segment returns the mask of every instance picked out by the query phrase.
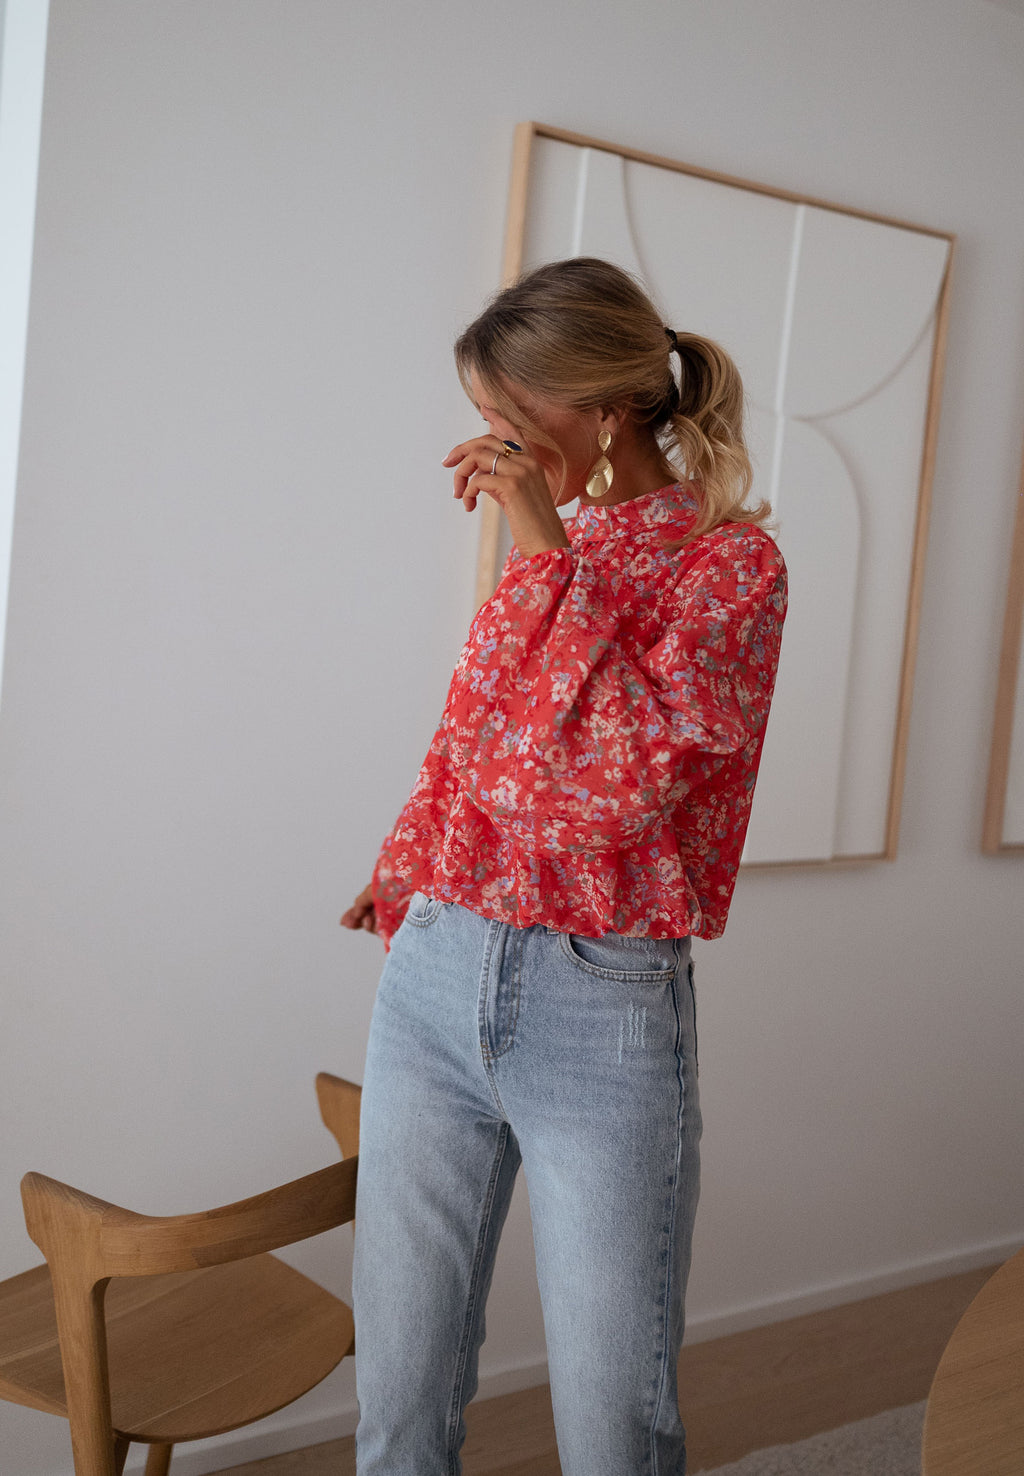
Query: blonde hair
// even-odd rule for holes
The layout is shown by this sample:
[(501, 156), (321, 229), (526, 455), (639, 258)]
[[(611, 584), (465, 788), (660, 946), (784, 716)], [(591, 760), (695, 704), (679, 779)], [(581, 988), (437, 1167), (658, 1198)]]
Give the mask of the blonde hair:
[[(626, 271), (598, 258), (578, 257), (538, 266), (498, 294), (455, 342), (456, 365), (464, 388), (471, 394), (469, 373), (475, 369), (501, 413), (536, 441), (562, 455), (560, 448), (531, 421), (528, 408), (515, 400), (517, 390), (567, 409), (587, 410), (608, 404), (650, 428), (672, 479), (692, 483), (698, 496), (698, 514), (687, 541), (727, 522), (767, 523), (771, 510), (768, 503), (745, 506), (753, 475), (743, 433), (743, 389), (738, 370), (724, 349), (708, 338), (667, 329), (644, 289)], [(675, 352), (681, 364), (678, 382), (672, 368)]]

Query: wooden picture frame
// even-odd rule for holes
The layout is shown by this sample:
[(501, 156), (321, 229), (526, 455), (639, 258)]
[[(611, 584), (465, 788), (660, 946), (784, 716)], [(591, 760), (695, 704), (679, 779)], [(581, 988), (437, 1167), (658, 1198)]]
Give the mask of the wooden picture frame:
[(1022, 459), (1020, 489), (1018, 498), (999, 665), (995, 713), (983, 827), (982, 848), (986, 854), (1024, 854), (1024, 686), (1024, 519), (1024, 463)]
[(0, 492), (0, 677), (2, 681), (19, 454), (36, 206), (36, 196), (48, 19), (48, 0), (9, 0), (0, 7), (0, 94), (4, 102), (0, 118), (0, 211), (5, 225), (0, 240)]
[[(814, 332), (813, 304), (830, 303), (828, 272), (844, 269), (832, 264), (820, 243), (836, 237), (840, 260), (848, 238), (865, 254), (864, 283), (848, 270), (835, 294), (849, 321), (858, 324), (842, 293), (857, 287), (866, 303), (879, 245), (898, 259), (892, 280), (914, 288), (920, 321), (907, 319), (910, 346), (880, 382), (881, 388), (850, 402), (855, 412), (875, 394), (893, 399), (889, 385), (913, 380), (913, 415), (901, 422), (900, 406), (909, 396), (901, 387), (889, 414), (888, 435), (902, 439), (896, 459), (906, 487), (900, 506), (901, 542), (893, 580), (856, 549), (849, 557), (846, 647), (835, 647), (840, 657), (825, 663), (832, 689), (827, 767), (819, 812), (812, 812), (801, 787), (806, 766), (798, 761), (793, 743), (804, 710), (810, 725), (815, 724), (816, 674), (808, 668), (806, 631), (801, 638), (793, 600), (801, 598), (802, 581), (791, 577), (791, 607), (773, 718), (769, 728), (744, 860), (747, 865), (834, 865), (893, 858), (897, 851), (910, 708), (949, 311), (951, 265), (955, 238), (951, 234), (755, 183), (529, 121), (516, 127), (503, 271), (504, 283), (541, 261), (580, 254), (606, 255), (650, 282), (656, 301), (666, 296), (640, 263), (636, 218), (648, 223), (657, 216), (664, 239), (674, 244), (683, 237), (664, 231), (671, 199), (687, 200), (687, 212), (677, 226), (718, 245), (711, 233), (721, 215), (731, 231), (726, 254), (748, 249), (752, 274), (767, 270), (765, 241), (771, 236), (778, 261), (784, 264), (788, 230), (797, 243), (809, 232), (810, 247), (792, 246), (783, 352), (779, 354), (774, 477), (779, 472), (779, 447), (785, 439), (787, 456), (813, 421), (819, 445), (826, 439), (819, 426), (848, 412), (847, 405), (815, 415), (791, 413), (781, 401), (789, 389), (786, 355), (792, 338), (801, 347), (800, 333)], [(504, 525), (496, 505), (483, 500), (476, 589), (477, 606), (493, 592), (502, 562)], [(854, 616), (885, 638), (885, 683), (872, 678), (870, 660), (861, 676), (861, 694), (852, 696), (842, 685), (852, 680), (846, 667), (866, 663), (851, 648), (869, 644), (854, 622)], [(780, 525), (779, 539), (793, 575), (814, 566), (814, 555), (794, 505)], [(735, 355), (749, 387), (748, 370), (726, 333), (713, 331), (692, 308), (692, 275), (687, 285), (689, 311), (671, 326), (716, 337)], [(884, 521), (887, 491), (876, 492), (877, 508), (865, 519), (854, 472), (835, 472), (846, 477), (854, 522)], [(884, 685), (886, 713), (872, 713), (866, 741), (856, 728)], [(573, 240), (564, 241), (576, 158), (579, 162)], [(879, 590), (884, 599), (900, 602), (887, 622), (876, 612)], [(874, 753), (871, 778), (856, 775), (861, 751)], [(890, 285), (892, 309), (898, 315), (905, 296)], [(793, 286), (798, 264), (811, 286)], [(844, 751), (853, 782), (839, 772)], [(755, 499), (768, 493), (759, 486), (755, 455)], [(750, 212), (751, 227), (744, 226), (735, 212)], [(599, 211), (604, 209), (611, 224), (602, 228)], [(702, 223), (698, 213), (709, 201), (711, 206)], [(898, 625), (898, 647), (888, 638)], [(647, 234), (644, 252), (651, 250), (652, 235)], [(743, 270), (733, 273), (737, 281), (747, 280)], [(801, 684), (808, 701), (795, 695)], [(545, 210), (555, 224), (543, 225)], [(620, 184), (599, 183), (614, 176)], [(800, 826), (817, 828), (799, 835)], [(597, 224), (588, 227), (588, 210)], [(805, 612), (804, 626), (814, 626)], [(622, 220), (611, 220), (617, 208)]]

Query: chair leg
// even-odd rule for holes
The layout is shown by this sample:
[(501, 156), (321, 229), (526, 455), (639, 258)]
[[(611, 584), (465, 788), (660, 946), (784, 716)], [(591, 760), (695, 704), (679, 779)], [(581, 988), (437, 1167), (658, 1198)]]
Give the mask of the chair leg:
[(165, 1444), (155, 1444), (150, 1446), (144, 1476), (168, 1476), (171, 1460), (173, 1445)]

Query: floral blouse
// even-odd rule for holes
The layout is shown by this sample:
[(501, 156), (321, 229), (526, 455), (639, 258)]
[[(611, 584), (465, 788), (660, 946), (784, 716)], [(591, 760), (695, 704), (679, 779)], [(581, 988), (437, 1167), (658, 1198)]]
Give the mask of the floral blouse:
[(678, 484), (616, 506), (584, 506), (565, 527), (572, 547), (510, 558), (495, 593), (478, 611), (455, 669), (442, 718), (409, 800), (383, 845), (372, 883), (379, 930), (388, 944), (416, 890), (521, 928), (536, 924), (587, 936), (718, 937), (724, 929), (744, 839), (774, 683), (787, 596), (785, 565), (776, 544), (757, 525), (727, 523), (672, 552), (664, 546), (685, 537), (695, 513), (694, 493)]

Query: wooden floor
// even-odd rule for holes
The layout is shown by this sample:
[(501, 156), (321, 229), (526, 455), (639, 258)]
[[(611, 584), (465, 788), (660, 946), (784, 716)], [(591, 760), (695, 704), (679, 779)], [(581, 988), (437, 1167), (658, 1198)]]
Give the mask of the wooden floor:
[[(792, 1441), (925, 1398), (942, 1351), (960, 1317), (995, 1266), (684, 1348), (680, 1361), (680, 1399), (688, 1434), (689, 1469), (696, 1472), (735, 1460), (754, 1449)], [(464, 1476), (560, 1476), (547, 1386), (472, 1405), (467, 1412), (468, 1435), (463, 1452)], [(353, 1476), (355, 1469), (352, 1436), (285, 1455), (230, 1468), (230, 1476)]]

